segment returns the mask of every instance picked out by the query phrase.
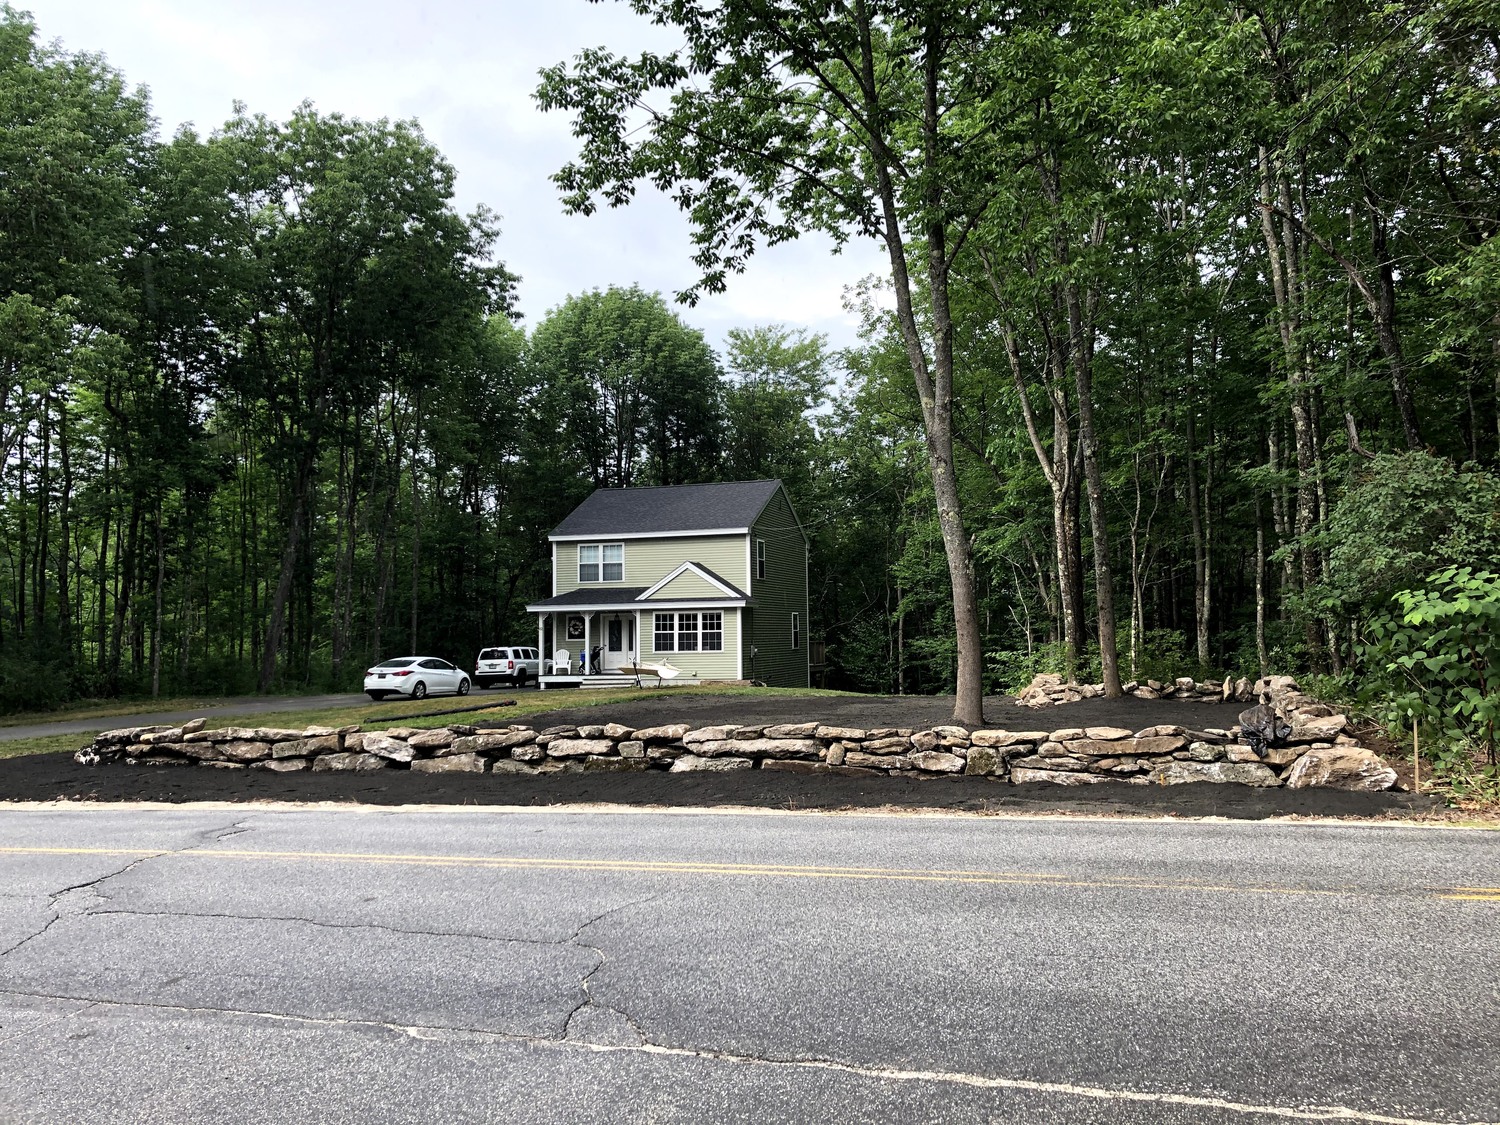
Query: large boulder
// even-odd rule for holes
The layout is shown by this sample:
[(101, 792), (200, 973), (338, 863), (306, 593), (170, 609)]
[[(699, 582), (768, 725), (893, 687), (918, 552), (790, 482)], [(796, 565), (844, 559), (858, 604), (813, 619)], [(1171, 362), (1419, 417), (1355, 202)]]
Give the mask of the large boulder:
[(684, 736), (691, 729), (688, 724), (668, 724), (659, 726), (635, 730), (635, 739), (647, 743), (664, 743), (680, 741)]
[(529, 745), (535, 742), (537, 736), (534, 730), (489, 732), (455, 738), (448, 751), (455, 754), (472, 753), (500, 753), (517, 747)]
[(484, 773), (486, 766), (486, 760), (475, 753), (459, 753), (431, 759), (416, 760), (411, 763), (412, 772), (439, 773)]
[(1049, 732), (1037, 731), (976, 730), (970, 736), (971, 745), (986, 747), (1006, 747), (1021, 744), (1037, 744), (1050, 740)]
[(1186, 761), (1173, 760), (1159, 765), (1148, 774), (1149, 780), (1164, 785), (1199, 783), (1230, 783), (1258, 787), (1276, 787), (1280, 783), (1274, 771), (1258, 762)]
[(1042, 782), (1066, 786), (1088, 785), (1105, 783), (1112, 780), (1106, 777), (1087, 773), (1068, 772), (1020, 767), (1011, 770), (1011, 780), (1014, 785)]
[(726, 757), (703, 758), (688, 752), (677, 758), (670, 767), (670, 772), (725, 772), (752, 768), (754, 762), (748, 758)]
[(367, 755), (374, 755), (392, 761), (406, 763), (412, 762), (416, 755), (416, 749), (404, 740), (391, 737), (387, 735), (372, 733), (364, 734), (362, 750)]
[(1327, 787), (1357, 791), (1380, 791), (1389, 789), (1396, 783), (1396, 772), (1373, 752), (1362, 747), (1337, 746), (1327, 749), (1313, 749), (1302, 755), (1287, 773), (1285, 783), (1288, 788)]
[(1330, 741), (1344, 730), (1348, 723), (1347, 716), (1341, 714), (1317, 715), (1309, 715), (1304, 709), (1293, 715), (1293, 724), (1292, 740), (1300, 742), (1313, 742)]
[(560, 738), (552, 741), (546, 746), (546, 755), (553, 758), (578, 758), (611, 754), (614, 748), (614, 742), (601, 738), (594, 739), (578, 738)]
[(965, 775), (976, 776), (995, 776), (1004, 772), (1006, 757), (1000, 748), (975, 746), (969, 752), (964, 769)]
[(322, 754), (339, 752), (342, 748), (340, 736), (335, 733), (316, 737), (276, 743), (271, 748), (272, 757), (278, 759), (291, 758), (314, 757)]
[(705, 757), (736, 756), (751, 756), (781, 759), (797, 758), (815, 760), (822, 756), (825, 748), (821, 742), (813, 739), (729, 739), (688, 744), (695, 754)]
[(244, 762), (261, 760), (271, 756), (271, 744), (263, 741), (245, 741), (241, 740), (218, 744), (219, 757), (229, 760)]
[(965, 760), (953, 754), (936, 750), (915, 752), (910, 755), (912, 765), (917, 769), (929, 772), (954, 773), (963, 771), (965, 767)]
[(733, 739), (737, 724), (704, 727), (687, 731), (679, 737), (688, 747), (698, 743), (716, 742)]
[(348, 771), (361, 772), (388, 768), (389, 760), (384, 757), (369, 753), (340, 752), (320, 756), (313, 761), (312, 769), (316, 772), (337, 771)]

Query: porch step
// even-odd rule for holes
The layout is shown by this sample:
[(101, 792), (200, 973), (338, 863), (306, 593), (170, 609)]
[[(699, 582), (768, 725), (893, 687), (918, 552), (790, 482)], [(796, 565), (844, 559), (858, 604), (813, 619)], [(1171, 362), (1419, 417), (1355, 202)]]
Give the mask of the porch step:
[[(635, 686), (638, 678), (633, 674), (605, 673), (586, 676), (576, 675), (545, 675), (538, 678), (540, 689), (545, 690), (550, 687), (575, 687), (583, 689), (612, 689)], [(653, 687), (657, 686), (656, 678), (644, 674), (640, 681), (644, 686)], [(675, 684), (694, 683), (697, 681), (680, 678), (668, 682)]]

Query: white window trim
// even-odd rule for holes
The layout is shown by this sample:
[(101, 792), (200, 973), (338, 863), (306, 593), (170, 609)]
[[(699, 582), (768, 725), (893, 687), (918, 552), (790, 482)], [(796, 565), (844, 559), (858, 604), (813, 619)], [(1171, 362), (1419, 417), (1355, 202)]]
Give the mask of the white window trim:
[(757, 579), (764, 579), (766, 575), (766, 541), (758, 537), (755, 541), (755, 574)]
[[(623, 583), (625, 579), (625, 543), (618, 541), (594, 541), (596, 542), (579, 543), (576, 550), (576, 563), (579, 586), (591, 586)], [(603, 552), (606, 547), (618, 547), (620, 551), (620, 562), (621, 574), (619, 579), (605, 579), (604, 572), (605, 562)], [(581, 552), (588, 548), (597, 548), (599, 552), (598, 562), (591, 564), (597, 566), (599, 577), (594, 579), (585, 579), (582, 574), (583, 561)]]
[[(718, 655), (727, 651), (728, 635), (727, 616), (722, 609), (680, 609), (669, 611), (652, 611), (652, 648), (654, 653), (686, 653), (690, 655)], [(716, 632), (720, 639), (719, 648), (706, 650), (703, 646), (704, 633), (703, 616), (710, 613), (718, 614), (720, 618), (720, 628), (708, 632)], [(680, 648), (681, 620), (684, 614), (692, 614), (696, 619), (696, 627), (692, 634), (696, 637), (697, 647), (693, 649)], [(665, 634), (657, 628), (657, 618), (670, 614), (673, 618), (673, 627), (670, 631), (673, 646), (671, 650), (658, 647), (657, 636)]]

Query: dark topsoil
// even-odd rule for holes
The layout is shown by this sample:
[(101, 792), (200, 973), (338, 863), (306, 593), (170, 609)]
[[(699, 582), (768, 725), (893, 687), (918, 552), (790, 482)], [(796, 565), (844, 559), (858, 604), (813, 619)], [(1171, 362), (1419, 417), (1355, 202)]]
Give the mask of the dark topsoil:
[[(1370, 794), (1325, 790), (1256, 789), (1237, 785), (1198, 784), (1167, 787), (1112, 784), (1072, 787), (1037, 784), (1015, 786), (977, 777), (864, 777), (749, 770), (722, 773), (598, 772), (543, 775), (432, 775), (392, 769), (368, 773), (278, 773), (193, 767), (78, 766), (68, 754), (51, 753), (0, 760), (0, 801), (338, 801), (380, 805), (425, 804), (538, 806), (596, 804), (678, 807), (728, 806), (785, 809), (932, 809), (980, 812), (1054, 812), (1203, 816), (1255, 819), (1278, 815), (1396, 817), (1437, 809), (1437, 799), (1404, 792)], [(670, 722), (764, 724), (818, 720), (842, 726), (924, 728), (950, 721), (952, 702), (942, 697), (798, 698), (709, 697), (652, 699), (649, 693), (617, 704), (568, 709), (527, 717), (532, 727), (615, 722), (636, 728)], [(986, 725), (1019, 730), (1056, 729), (1065, 726), (1115, 725), (1137, 729), (1159, 724), (1178, 724), (1194, 729), (1232, 727), (1242, 706), (1158, 701), (1092, 699), (1037, 712), (993, 698), (985, 702)]]

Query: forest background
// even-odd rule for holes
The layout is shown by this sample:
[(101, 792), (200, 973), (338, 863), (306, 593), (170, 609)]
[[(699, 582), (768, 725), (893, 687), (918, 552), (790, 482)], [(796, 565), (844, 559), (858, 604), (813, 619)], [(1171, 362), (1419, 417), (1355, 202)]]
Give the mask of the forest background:
[[(0, 25), (0, 710), (37, 709), (84, 697), (352, 687), (375, 658), (414, 650), (470, 661), (481, 645), (530, 640), (525, 604), (548, 588), (547, 531), (593, 488), (771, 477), (785, 480), (811, 539), (812, 635), (826, 642), (829, 686), (881, 692), (951, 692), (957, 670), (953, 519), (962, 519), (986, 690), (1013, 689), (1044, 669), (1098, 681), (1114, 659), (1122, 679), (1311, 672), (1443, 725), (1450, 689), (1492, 742), (1500, 603), (1500, 426), (1500, 7), (1491, 2), (1111, 5), (1094, 1), (1013, 9), (974, 4), (782, 5), (736, 43), (763, 50), (756, 79), (793, 121), (870, 120), (833, 68), (844, 43), (863, 46), (891, 146), (819, 148), (809, 166), (777, 165), (789, 134), (756, 135), (754, 120), (713, 116), (724, 58), (620, 60), (599, 52), (543, 76), (542, 105), (576, 112), (587, 165), (619, 161), (590, 181), (575, 165), (558, 176), (570, 207), (627, 201), (629, 180), (660, 173), (697, 217), (703, 285), (723, 285), (755, 245), (819, 228), (853, 238), (878, 233), (860, 220), (893, 170), (913, 187), (890, 216), (913, 276), (872, 279), (847, 297), (865, 322), (861, 346), (839, 351), (794, 326), (745, 326), (716, 351), (657, 294), (618, 288), (575, 295), (526, 331), (510, 316), (515, 287), (493, 215), (454, 209), (454, 171), (413, 122), (359, 121), (304, 105), (284, 122), (242, 111), (211, 134), (160, 137), (146, 98), (100, 57), (40, 43), (29, 17), (5, 6)], [(930, 408), (913, 379), (913, 348), (949, 362), (952, 503), (934, 494)], [(655, 129), (650, 147), (608, 151), (612, 125), (692, 116), (699, 133)], [(709, 137), (757, 164), (682, 169)], [(782, 30), (827, 51), (777, 51)], [(666, 95), (677, 116), (653, 116), (648, 93)], [(637, 3), (651, 17), (684, 7)]]

